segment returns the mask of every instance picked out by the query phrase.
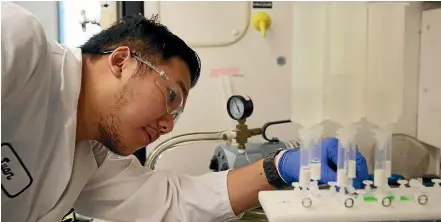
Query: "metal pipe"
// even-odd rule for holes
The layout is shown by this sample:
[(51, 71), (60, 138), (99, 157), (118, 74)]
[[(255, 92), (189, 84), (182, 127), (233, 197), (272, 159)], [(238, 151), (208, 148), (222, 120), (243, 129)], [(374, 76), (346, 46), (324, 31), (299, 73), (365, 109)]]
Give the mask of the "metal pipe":
[[(200, 132), (183, 134), (171, 137), (165, 140), (158, 144), (148, 156), (146, 161), (146, 165), (149, 169), (154, 170), (156, 162), (163, 152), (173, 149), (180, 145), (185, 145), (182, 143), (195, 142), (204, 142), (225, 141), (230, 142), (236, 138), (236, 131), (221, 131), (219, 132)], [(257, 208), (245, 212), (243, 217), (241, 221), (257, 221), (266, 222), (268, 221), (265, 214), (261, 208)], [(187, 137), (189, 136), (194, 136), (191, 138), (181, 138), (183, 137)]]
[[(215, 141), (231, 141), (231, 139), (235, 137), (235, 133), (231, 131), (220, 131), (222, 132), (206, 133), (191, 133), (179, 135), (168, 139), (162, 143), (158, 144), (148, 156), (146, 161), (146, 165), (149, 169), (154, 170), (156, 162), (163, 152), (172, 149), (178, 145), (182, 143), (192, 142)], [(194, 136), (191, 138), (181, 138), (185, 136)]]
[(178, 138), (185, 136), (195, 135), (208, 134), (217, 134), (222, 132), (223, 131), (219, 131), (215, 132), (201, 132), (187, 133), (174, 136), (167, 139), (158, 144), (154, 149), (154, 150), (161, 146), (167, 142), (175, 139)]

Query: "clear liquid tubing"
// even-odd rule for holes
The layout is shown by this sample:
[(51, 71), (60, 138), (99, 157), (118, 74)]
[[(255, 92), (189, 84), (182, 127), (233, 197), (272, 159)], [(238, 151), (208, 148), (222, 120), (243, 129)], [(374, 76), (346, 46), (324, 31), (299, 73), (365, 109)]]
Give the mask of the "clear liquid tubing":
[(326, 4), (318, 3), (293, 3), (293, 26), (292, 30), (293, 38), (291, 84), (291, 121), (299, 124), (303, 127), (309, 127), (322, 122), (324, 118), (324, 87), (325, 63), (326, 53), (325, 55)]
[(337, 169), (337, 185), (341, 187), (347, 187), (348, 185), (348, 177), (347, 173), (348, 173), (346, 169)]
[(374, 173), (374, 185), (378, 187), (379, 188), (384, 187), (386, 184), (386, 177), (385, 170), (382, 168), (375, 168)]
[(387, 160), (385, 162), (385, 173), (386, 177), (389, 177), (387, 178), (391, 177), (391, 168), (392, 164), (391, 161)]
[(351, 158), (348, 162), (348, 178), (351, 179), (355, 179), (356, 177), (356, 160), (351, 160)]
[(300, 176), (299, 181), (303, 186), (308, 185), (311, 179), (311, 152), (312, 148), (315, 146), (314, 133), (313, 128), (309, 128), (303, 127), (299, 129), (300, 149)]
[[(391, 177), (392, 171), (391, 172), (392, 160), (392, 133), (390, 133), (390, 136), (388, 136), (387, 141), (386, 150), (385, 167), (385, 173), (387, 177)], [(391, 132), (392, 132), (392, 127), (388, 127), (390, 128), (386, 130), (388, 130)]]
[(311, 149), (310, 165), (311, 171), (311, 179), (314, 180), (320, 180), (321, 178), (321, 164), (322, 154), (321, 139), (322, 135), (323, 127), (322, 125), (317, 125), (313, 127), (311, 127), (310, 134), (312, 142), (310, 149)]
[(391, 134), (391, 129), (390, 127), (387, 127), (383, 128), (374, 130), (375, 146), (375, 154), (374, 181), (374, 185), (378, 187), (385, 185), (386, 182), (387, 184), (387, 179), (389, 176), (387, 170), (387, 157), (388, 149), (390, 149), (389, 143), (392, 133)]
[(350, 179), (354, 179), (356, 176), (356, 157), (357, 147), (354, 141), (356, 131), (353, 131), (354, 134), (353, 135), (351, 142), (349, 143), (348, 152), (348, 178)]
[(384, 184), (387, 184), (387, 178), (392, 173), (389, 165), (391, 158), (391, 125), (398, 121), (402, 114), (403, 102), (404, 45), (405, 29), (405, 12), (407, 3), (376, 3), (374, 4), (368, 4), (368, 54), (367, 58), (368, 62), (368, 70), (365, 83), (365, 89), (363, 99), (365, 116), (368, 122), (377, 125), (380, 129), (375, 131), (375, 157), (374, 184), (381, 189)]
[(348, 179), (347, 170), (348, 169), (347, 164), (347, 156), (348, 152), (344, 143), (347, 142), (342, 140), (344, 139), (339, 138), (338, 150), (337, 169), (337, 182), (338, 186), (343, 187), (345, 187)]
[(367, 5), (363, 2), (337, 2), (332, 4), (329, 4), (327, 18), (328, 25), (327, 29), (328, 39), (327, 45), (328, 61), (325, 90), (326, 94), (325, 112), (333, 122), (340, 124), (343, 127), (337, 132), (340, 143), (339, 143), (337, 167), (337, 184), (340, 186), (347, 186), (349, 177), (356, 169), (349, 165), (353, 151), (352, 149), (353, 139), (358, 128), (352, 125), (360, 121), (363, 116), (363, 88), (367, 72)]
[[(355, 178), (356, 167), (355, 160), (355, 144), (353, 141), (358, 129), (358, 125), (352, 124), (339, 129), (337, 133), (339, 141), (338, 153), (337, 168), (337, 181), (340, 187), (347, 183), (348, 179), (352, 179)], [(345, 173), (345, 175), (341, 174)]]
[(299, 180), (299, 184), (303, 187), (305, 187), (309, 185), (311, 181), (311, 172), (309, 168), (301, 168), (300, 171)]
[(354, 136), (350, 142), (349, 141), (347, 152), (348, 150), (347, 157), (347, 162), (348, 178), (350, 179), (354, 179), (356, 176), (356, 157), (357, 147), (354, 141)]
[(312, 162), (310, 163), (311, 173), (311, 178), (312, 180), (316, 180), (316, 181), (321, 179), (321, 161), (319, 162)]

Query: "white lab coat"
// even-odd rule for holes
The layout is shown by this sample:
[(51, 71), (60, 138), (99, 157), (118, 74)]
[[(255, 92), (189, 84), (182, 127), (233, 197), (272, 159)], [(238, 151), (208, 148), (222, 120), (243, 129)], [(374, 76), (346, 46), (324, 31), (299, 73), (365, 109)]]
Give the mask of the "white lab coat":
[(210, 173), (198, 177), (158, 171), (153, 172), (141, 166), (135, 156), (121, 157), (112, 154), (100, 144), (94, 141), (84, 141), (76, 144), (75, 140), (77, 105), (81, 82), (81, 51), (75, 54), (56, 42), (48, 42), (39, 21), (28, 11), (12, 3), (2, 2), (1, 21), (1, 53), (2, 62), (1, 66), (2, 84), (1, 92), (2, 190), (2, 221), (17, 222), (29, 221), (58, 222), (73, 206), (81, 215), (112, 221), (185, 221), (194, 222), (225, 221), (236, 219), (229, 202), (226, 177), (226, 172)]

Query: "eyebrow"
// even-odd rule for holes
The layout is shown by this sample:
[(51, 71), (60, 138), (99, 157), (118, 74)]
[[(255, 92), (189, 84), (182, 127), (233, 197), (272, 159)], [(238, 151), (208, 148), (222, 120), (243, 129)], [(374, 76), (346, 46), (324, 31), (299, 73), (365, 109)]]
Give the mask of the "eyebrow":
[(188, 91), (184, 85), (183, 81), (180, 80), (178, 81), (177, 82), (181, 89), (184, 94), (185, 97), (189, 96), (188, 95)]

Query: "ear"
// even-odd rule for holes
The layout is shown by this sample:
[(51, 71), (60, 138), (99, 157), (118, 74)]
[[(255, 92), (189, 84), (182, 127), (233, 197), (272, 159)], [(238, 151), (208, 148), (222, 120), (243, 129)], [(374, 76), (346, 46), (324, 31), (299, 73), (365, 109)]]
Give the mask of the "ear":
[(124, 46), (125, 47), (120, 47), (116, 48), (113, 52), (108, 58), (108, 62), (110, 66), (110, 68), (113, 74), (119, 79), (122, 75), (123, 65), (128, 62), (131, 58), (131, 53), (129, 48)]

